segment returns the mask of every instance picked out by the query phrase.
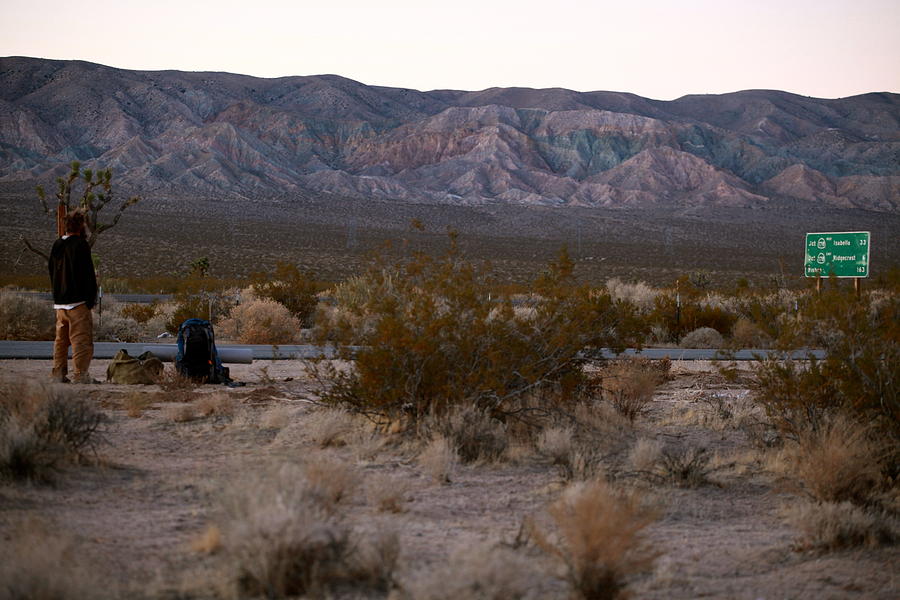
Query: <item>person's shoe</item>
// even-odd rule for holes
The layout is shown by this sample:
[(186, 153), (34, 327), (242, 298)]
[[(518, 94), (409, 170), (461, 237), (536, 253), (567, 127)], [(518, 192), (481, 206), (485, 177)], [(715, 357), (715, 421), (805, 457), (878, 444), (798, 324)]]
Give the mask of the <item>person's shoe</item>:
[(55, 375), (51, 375), (50, 378), (51, 382), (57, 383), (61, 383), (65, 384), (70, 383), (70, 380), (65, 376)]
[(74, 383), (85, 384), (97, 384), (102, 383), (98, 380), (94, 379), (88, 374), (82, 374), (73, 378)]

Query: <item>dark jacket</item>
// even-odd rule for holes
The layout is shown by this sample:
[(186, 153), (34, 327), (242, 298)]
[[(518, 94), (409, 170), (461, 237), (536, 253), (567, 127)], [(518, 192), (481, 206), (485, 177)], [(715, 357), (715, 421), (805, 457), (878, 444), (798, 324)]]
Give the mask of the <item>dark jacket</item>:
[(72, 304), (84, 301), (89, 309), (95, 305), (98, 288), (89, 244), (83, 236), (74, 235), (64, 239), (58, 238), (52, 248), (48, 265), (50, 277), (52, 283), (54, 304)]

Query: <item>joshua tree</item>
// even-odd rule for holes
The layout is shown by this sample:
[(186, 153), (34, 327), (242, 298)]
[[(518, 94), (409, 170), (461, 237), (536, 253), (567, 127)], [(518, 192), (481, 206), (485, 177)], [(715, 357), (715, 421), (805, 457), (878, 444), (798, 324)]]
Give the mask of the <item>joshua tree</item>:
[[(102, 224), (99, 219), (99, 214), (102, 209), (113, 201), (112, 173), (111, 169), (94, 171), (90, 169), (82, 170), (80, 162), (76, 161), (71, 164), (71, 171), (66, 178), (61, 177), (57, 178), (56, 208), (52, 207), (48, 202), (43, 186), (37, 186), (37, 193), (44, 212), (49, 218), (56, 214), (58, 235), (64, 234), (63, 218), (68, 212), (78, 209), (84, 211), (88, 232), (87, 242), (92, 247), (101, 233), (115, 226), (126, 209), (141, 200), (135, 196), (121, 202), (111, 221)], [(47, 254), (33, 246), (28, 240), (23, 238), (25, 245), (33, 252), (47, 259)], [(83, 182), (83, 188), (79, 197), (77, 192), (73, 201), (73, 193), (79, 181)]]

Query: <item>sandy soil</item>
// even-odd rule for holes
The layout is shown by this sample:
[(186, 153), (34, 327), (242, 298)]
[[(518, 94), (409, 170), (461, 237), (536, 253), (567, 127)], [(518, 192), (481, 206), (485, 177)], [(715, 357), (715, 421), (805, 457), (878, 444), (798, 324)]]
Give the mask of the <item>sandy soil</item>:
[[(159, 386), (71, 385), (110, 416), (99, 464), (69, 467), (57, 476), (54, 485), (0, 484), (0, 540), (7, 543), (38, 525), (74, 539), (78, 553), (98, 569), (122, 597), (174, 598), (216, 597), (222, 578), (221, 556), (195, 551), (191, 544), (216, 520), (217, 499), (224, 485), (274, 462), (295, 460), (315, 450), (304, 430), (304, 423), (318, 408), (307, 401), (314, 396), (298, 362), (257, 360), (253, 365), (232, 365), (232, 376), (248, 386), (234, 389), (207, 385), (195, 394), (231, 394), (237, 406), (236, 414), (176, 422), (172, 416), (177, 404), (161, 401)], [(660, 555), (653, 570), (630, 582), (635, 598), (728, 598), (749, 599), (800, 598), (900, 598), (900, 549), (893, 547), (818, 554), (795, 550), (796, 533), (779, 518), (779, 508), (798, 500), (763, 468), (742, 430), (709, 420), (706, 410), (711, 394), (739, 400), (748, 394), (743, 384), (728, 384), (709, 363), (687, 362), (673, 365), (674, 379), (657, 390), (651, 412), (638, 421), (633, 436), (707, 447), (722, 467), (711, 476), (711, 483), (692, 489), (645, 481), (642, 488), (661, 507), (662, 516), (648, 531)], [(400, 581), (412, 581), (445, 564), (449, 557), (484, 544), (513, 543), (525, 518), (544, 519), (546, 507), (565, 486), (558, 469), (537, 455), (525, 455), (503, 463), (458, 467), (447, 486), (435, 483), (405, 448), (386, 447), (373, 459), (362, 459), (351, 445), (330, 451), (353, 463), (363, 480), (386, 473), (409, 488), (402, 513), (378, 512), (361, 490), (351, 498), (348, 512), (361, 528), (389, 525), (401, 533)], [(530, 597), (567, 597), (554, 562), (535, 557), (542, 570)], [(1, 378), (43, 378), (50, 370), (49, 361), (0, 361)], [(138, 394), (155, 401), (138, 416), (130, 416), (124, 406)], [(97, 360), (91, 370), (95, 378), (103, 380), (108, 361)]]

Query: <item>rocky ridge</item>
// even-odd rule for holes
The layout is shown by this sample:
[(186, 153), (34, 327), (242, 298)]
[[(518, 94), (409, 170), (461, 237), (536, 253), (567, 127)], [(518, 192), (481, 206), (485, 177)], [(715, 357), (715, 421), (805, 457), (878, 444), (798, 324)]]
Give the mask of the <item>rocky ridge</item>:
[(667, 103), (624, 93), (496, 88), (475, 92), (440, 90), (427, 92), (370, 86), (333, 75), (264, 79), (226, 73), (150, 72), (122, 70), (84, 62), (11, 57), (0, 59), (0, 182), (48, 181), (72, 160), (113, 169), (118, 182), (146, 196), (182, 197), (197, 193), (217, 197), (268, 199), (318, 192), (405, 201), (458, 204), (501, 203), (639, 208), (712, 206), (764, 207), (772, 200), (796, 200), (833, 206), (900, 212), (900, 95), (880, 92), (836, 100), (809, 98), (776, 91), (754, 90), (714, 96), (687, 96)]

